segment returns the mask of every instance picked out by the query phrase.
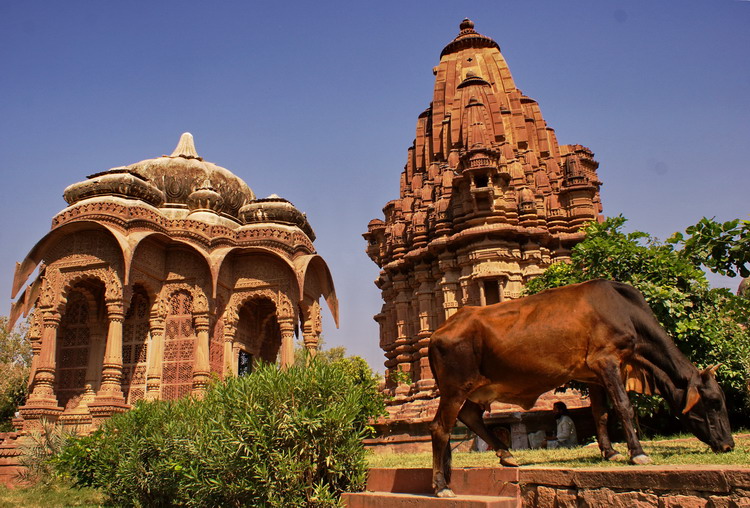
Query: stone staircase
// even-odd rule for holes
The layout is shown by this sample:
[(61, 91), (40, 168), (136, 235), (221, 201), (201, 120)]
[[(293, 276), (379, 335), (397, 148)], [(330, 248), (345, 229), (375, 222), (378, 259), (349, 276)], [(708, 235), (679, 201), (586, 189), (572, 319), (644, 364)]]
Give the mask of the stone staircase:
[(371, 469), (367, 483), (366, 492), (343, 494), (344, 503), (349, 508), (515, 508), (521, 506), (520, 489), (518, 482), (518, 468), (457, 468), (453, 470), (451, 486), (457, 497), (453, 498), (437, 498), (432, 494), (431, 481), (432, 470), (423, 468), (415, 469), (405, 468), (401, 469)]

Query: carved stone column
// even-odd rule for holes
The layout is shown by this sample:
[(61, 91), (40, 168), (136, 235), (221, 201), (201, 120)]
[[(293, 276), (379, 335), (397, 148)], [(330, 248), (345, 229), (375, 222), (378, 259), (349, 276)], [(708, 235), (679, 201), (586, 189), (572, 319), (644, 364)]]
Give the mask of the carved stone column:
[(293, 319), (285, 318), (281, 318), (279, 321), (279, 325), (281, 333), (281, 350), (280, 352), (281, 368), (287, 368), (293, 365), (294, 361), (294, 323)]
[(429, 271), (426, 267), (423, 267), (415, 273), (417, 280), (420, 284), (416, 292), (419, 309), (419, 331), (417, 334), (417, 339), (413, 344), (415, 351), (414, 355), (415, 365), (417, 371), (416, 381), (419, 392), (424, 395), (435, 387), (435, 382), (429, 365), (428, 352), (429, 341), (433, 331), (432, 324), (434, 321), (433, 313), (434, 305), (434, 282)]
[(440, 270), (444, 273), (440, 283), (443, 295), (443, 307), (446, 320), (452, 316), (458, 310), (460, 297), (458, 279), (459, 278), (457, 268), (456, 260), (450, 256), (446, 257), (441, 256), (439, 264)]
[[(45, 310), (42, 317), (41, 344), (37, 363), (32, 375), (31, 390), (26, 403), (20, 410), (21, 415), (25, 421), (44, 419), (55, 421), (63, 411), (63, 408), (58, 406), (58, 401), (54, 390), (56, 377), (56, 350), (57, 334), (61, 317), (57, 311)], [(25, 427), (30, 429), (34, 424)]]
[(164, 335), (165, 321), (163, 317), (151, 315), (150, 323), (151, 349), (149, 359), (147, 374), (147, 382), (145, 400), (156, 400), (160, 399), (160, 393), (162, 372), (164, 345)]
[(123, 366), (122, 361), (122, 340), (124, 315), (122, 299), (106, 300), (108, 327), (102, 371), (102, 382), (94, 402), (89, 406), (95, 425), (116, 412), (121, 412), (128, 409), (122, 391)]
[(303, 327), (303, 338), (305, 347), (311, 357), (315, 356), (319, 344), (319, 340), (322, 327), (321, 324), (321, 310), (318, 302), (313, 302), (304, 309), (305, 321)]
[(193, 394), (200, 397), (204, 394), (209, 383), (210, 377), (209, 346), (209, 313), (195, 314), (195, 326), (197, 334), (196, 352), (193, 373)]
[(224, 317), (224, 328), (223, 332), (224, 342), (224, 372), (225, 378), (230, 375), (238, 376), (238, 361), (239, 347), (235, 342), (235, 336), (237, 332), (237, 328), (239, 323), (239, 319), (236, 308), (231, 303), (226, 306)]

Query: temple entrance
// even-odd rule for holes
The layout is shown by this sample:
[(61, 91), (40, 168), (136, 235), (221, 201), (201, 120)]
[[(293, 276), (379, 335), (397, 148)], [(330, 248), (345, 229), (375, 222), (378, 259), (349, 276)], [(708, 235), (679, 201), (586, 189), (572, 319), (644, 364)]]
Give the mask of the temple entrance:
[[(276, 306), (269, 298), (253, 298), (244, 303), (240, 309), (237, 337), (239, 342), (238, 369), (244, 368), (246, 373), (252, 372), (252, 360), (260, 360), (275, 363), (281, 344), (281, 334), (276, 314)], [(243, 357), (249, 364), (243, 368), (242, 362)]]
[(149, 298), (143, 286), (135, 286), (129, 309), (126, 314), (123, 327), (122, 357), (123, 361), (123, 393), (128, 404), (132, 405), (145, 396), (146, 383), (150, 306)]
[[(58, 404), (67, 410), (77, 407), (86, 390), (86, 385), (95, 383), (96, 366), (89, 370), (90, 359), (94, 344), (93, 337), (101, 333), (106, 326), (103, 314), (103, 303), (104, 287), (100, 282), (87, 280), (77, 284), (69, 291), (64, 313), (61, 318), (57, 347), (57, 365), (58, 383), (57, 390)], [(93, 364), (101, 365), (101, 361)]]

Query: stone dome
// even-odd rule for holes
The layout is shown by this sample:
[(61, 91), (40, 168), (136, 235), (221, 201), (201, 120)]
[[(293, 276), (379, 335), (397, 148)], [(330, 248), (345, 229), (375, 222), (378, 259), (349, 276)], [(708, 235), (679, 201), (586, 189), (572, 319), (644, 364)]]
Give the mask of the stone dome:
[(263, 223), (278, 223), (298, 226), (313, 242), (315, 239), (315, 235), (304, 213), (300, 211), (289, 201), (274, 194), (266, 198), (255, 200), (243, 206), (240, 212), (241, 220), (246, 224)]
[(165, 197), (164, 207), (187, 208), (191, 204), (190, 196), (196, 191), (206, 187), (206, 181), (210, 186), (211, 190), (218, 194), (223, 202), (222, 211), (237, 221), (239, 217), (239, 210), (246, 203), (255, 199), (254, 193), (244, 181), (223, 167), (205, 161), (197, 153), (194, 145), (193, 136), (189, 133), (183, 133), (177, 146), (171, 155), (141, 161), (124, 168), (142, 176), (163, 193)]

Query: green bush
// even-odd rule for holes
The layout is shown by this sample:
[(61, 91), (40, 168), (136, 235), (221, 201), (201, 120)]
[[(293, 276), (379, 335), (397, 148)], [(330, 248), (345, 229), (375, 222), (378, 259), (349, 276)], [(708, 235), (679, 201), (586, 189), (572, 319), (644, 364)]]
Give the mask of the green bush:
[(98, 487), (116, 504), (126, 506), (291, 506), (298, 507), (338, 506), (341, 492), (360, 489), (364, 486), (366, 471), (365, 451), (360, 440), (366, 435), (368, 419), (383, 412), (383, 401), (358, 374), (360, 370), (347, 368), (343, 362), (314, 361), (282, 371), (274, 365), (260, 365), (249, 375), (214, 384), (202, 400), (186, 399), (170, 402), (142, 402), (129, 412), (114, 416), (92, 435), (70, 440), (55, 460), (57, 471), (72, 478), (78, 485)]

